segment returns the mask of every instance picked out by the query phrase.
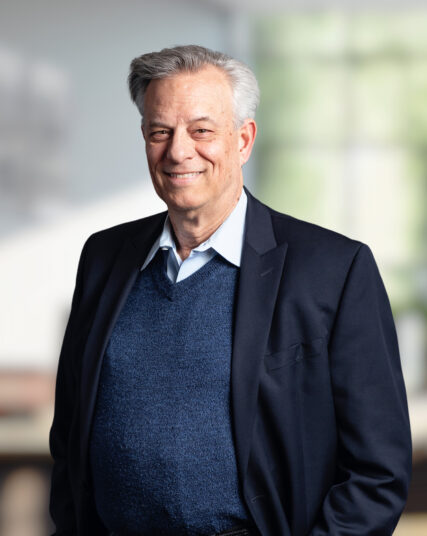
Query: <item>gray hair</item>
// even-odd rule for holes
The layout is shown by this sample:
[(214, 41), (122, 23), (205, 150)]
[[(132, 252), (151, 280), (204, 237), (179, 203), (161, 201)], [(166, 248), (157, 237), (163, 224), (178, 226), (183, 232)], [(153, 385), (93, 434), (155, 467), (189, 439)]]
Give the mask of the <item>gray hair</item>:
[(145, 92), (151, 80), (170, 77), (181, 72), (195, 72), (208, 65), (212, 65), (222, 70), (227, 76), (231, 85), (233, 98), (234, 123), (236, 128), (240, 127), (246, 118), (254, 118), (259, 101), (259, 87), (255, 75), (247, 65), (223, 53), (218, 52), (196, 45), (188, 45), (186, 46), (177, 46), (173, 48), (165, 48), (158, 52), (147, 53), (136, 58), (131, 62), (128, 82), (131, 98), (141, 114), (143, 122), (144, 116), (143, 104)]

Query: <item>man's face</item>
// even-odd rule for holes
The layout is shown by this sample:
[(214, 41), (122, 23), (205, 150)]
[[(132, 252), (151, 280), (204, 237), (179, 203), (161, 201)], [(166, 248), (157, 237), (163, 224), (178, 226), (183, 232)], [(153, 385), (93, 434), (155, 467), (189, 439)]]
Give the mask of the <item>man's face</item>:
[[(233, 122), (232, 92), (230, 84), (224, 73), (214, 66), (208, 66), (194, 73), (181, 73), (169, 78), (152, 80), (148, 86), (144, 100), (144, 119), (143, 134), (145, 139), (148, 164), (155, 190), (173, 212), (184, 211), (213, 216), (230, 211), (239, 197), (243, 183), (241, 167), (249, 157), (255, 133), (255, 123), (250, 119), (240, 129), (235, 129)], [(252, 135), (252, 139), (248, 139), (248, 133)]]

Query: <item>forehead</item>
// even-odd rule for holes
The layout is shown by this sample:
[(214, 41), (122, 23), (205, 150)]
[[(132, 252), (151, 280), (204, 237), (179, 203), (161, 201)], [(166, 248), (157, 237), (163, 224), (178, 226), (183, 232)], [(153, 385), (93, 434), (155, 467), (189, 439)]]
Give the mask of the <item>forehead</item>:
[(145, 120), (178, 119), (186, 120), (190, 117), (211, 117), (215, 119), (232, 117), (232, 89), (227, 75), (217, 67), (209, 65), (196, 72), (183, 72), (167, 78), (152, 80), (148, 86), (144, 98), (144, 112)]

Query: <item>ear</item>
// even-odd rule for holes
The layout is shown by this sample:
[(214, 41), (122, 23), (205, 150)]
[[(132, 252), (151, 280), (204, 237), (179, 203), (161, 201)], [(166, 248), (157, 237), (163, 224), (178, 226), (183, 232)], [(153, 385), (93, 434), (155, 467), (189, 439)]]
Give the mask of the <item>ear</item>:
[(238, 130), (239, 145), (240, 165), (243, 166), (249, 159), (255, 139), (257, 130), (257, 127), (254, 119), (248, 118)]
[(144, 127), (142, 123), (141, 124), (141, 130), (144, 140), (146, 140), (144, 129)]

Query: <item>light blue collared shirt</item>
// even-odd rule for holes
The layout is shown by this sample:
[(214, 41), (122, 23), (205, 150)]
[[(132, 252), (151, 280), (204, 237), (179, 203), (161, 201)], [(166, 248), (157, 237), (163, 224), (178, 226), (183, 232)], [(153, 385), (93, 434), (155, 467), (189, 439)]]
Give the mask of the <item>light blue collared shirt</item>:
[(192, 250), (186, 259), (182, 260), (177, 251), (172, 232), (170, 220), (167, 215), (161, 234), (152, 247), (140, 270), (144, 270), (152, 260), (159, 248), (169, 250), (167, 266), (167, 274), (173, 283), (181, 281), (194, 273), (218, 254), (234, 265), (240, 267), (244, 236), (247, 199), (246, 193), (242, 189), (242, 193), (236, 206), (227, 218), (215, 232), (204, 242)]

